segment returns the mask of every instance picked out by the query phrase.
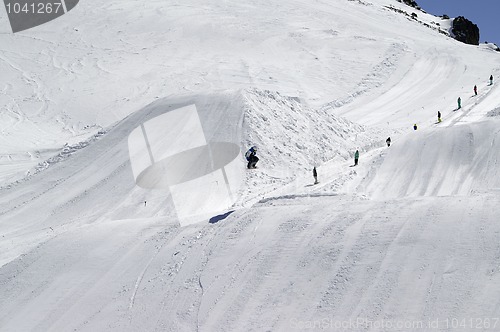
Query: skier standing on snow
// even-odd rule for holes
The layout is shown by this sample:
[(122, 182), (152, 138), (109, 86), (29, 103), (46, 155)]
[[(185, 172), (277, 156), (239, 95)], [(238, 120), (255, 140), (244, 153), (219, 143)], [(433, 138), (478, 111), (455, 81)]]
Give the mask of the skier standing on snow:
[(356, 150), (354, 156), (354, 166), (357, 166), (358, 164), (359, 156), (359, 152), (360, 151)]
[(457, 110), (458, 109), (461, 109), (461, 99), (459, 96), (457, 100), (458, 106)]
[(414, 124), (413, 129), (416, 130), (417, 130), (417, 124)]
[(315, 166), (313, 169), (313, 176), (315, 181), (314, 184), (318, 184), (317, 175), (317, 171)]
[(477, 87), (475, 84), (474, 88), (474, 92), (477, 97)]
[(493, 85), (493, 77), (494, 76), (490, 75), (490, 85)]
[(254, 146), (253, 146), (246, 152), (245, 156), (248, 162), (247, 167), (249, 169), (256, 168), (256, 164), (259, 160), (260, 159), (256, 156), (257, 148)]
[(438, 118), (438, 122), (439, 124), (442, 120), (441, 119), (441, 114), (439, 110), (437, 114)]
[(391, 143), (391, 139), (389, 136), (386, 141), (387, 146), (390, 147)]

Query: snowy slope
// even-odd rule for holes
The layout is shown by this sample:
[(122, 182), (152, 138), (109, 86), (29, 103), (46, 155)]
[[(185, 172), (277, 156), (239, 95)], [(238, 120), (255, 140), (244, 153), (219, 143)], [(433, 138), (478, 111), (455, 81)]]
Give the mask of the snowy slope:
[[(499, 227), (494, 209), (500, 203), (497, 194), (462, 199), (438, 198), (382, 203), (353, 200), (347, 197), (300, 198), (258, 205), (250, 210), (236, 212), (226, 220), (212, 226), (179, 228), (156, 218), (107, 221), (72, 229), (33, 250), (21, 260), (16, 260), (2, 268), (2, 308), (0, 321), (4, 330), (78, 330), (213, 331), (256, 330), (300, 331), (315, 320), (327, 319), (335, 332), (334, 324), (362, 319), (367, 322), (416, 323), (439, 319), (442, 331), (449, 317), (479, 317), (497, 314), (499, 289)], [(367, 330), (361, 325), (353, 331)]]
[[(389, 7), (412, 13), (412, 8), (391, 0), (270, 1), (83, 1), (71, 13), (38, 28), (13, 35), (7, 32), (0, 34), (1, 157), (0, 162), (0, 331), (301, 331), (306, 329), (343, 331), (431, 330), (427, 325), (438, 320), (438, 330), (450, 330), (451, 319), (491, 319), (490, 331), (498, 330), (500, 310), (498, 192), (498, 117), (500, 106), (500, 87), (486, 85), (489, 75), (500, 76), (499, 53), (484, 45), (477, 47), (461, 44), (437, 31), (448, 23), (418, 11), (418, 21)], [(208, 141), (231, 141), (241, 145), (241, 186), (230, 215), (181, 228), (168, 190), (146, 190), (135, 185), (128, 144), (129, 134), (144, 123), (169, 111), (196, 104)], [(261, 160), (257, 170), (244, 171), (244, 149), (257, 144)], [(420, 328), (392, 328), (384, 324), (425, 324)], [(351, 168), (354, 150), (361, 150), (360, 166)], [(311, 168), (317, 166), (320, 183), (313, 186)], [(392, 136), (394, 145), (385, 148), (385, 137)], [(443, 113), (443, 123), (436, 124), (436, 111)], [(455, 111), (458, 95), (463, 99), (462, 109)], [(365, 321), (348, 329), (337, 325)], [(472, 88), (476, 83), (480, 94), (473, 97)]]
[[(204, 131), (208, 141), (219, 141), (236, 142), (266, 132), (265, 138), (274, 135), (277, 140), (272, 144), (257, 138), (252, 141), (263, 147), (258, 151), (268, 157), (262, 158), (262, 166), (257, 173), (241, 171), (240, 177), (246, 176), (246, 186), (238, 188), (235, 207), (247, 206), (261, 199), (263, 194), (272, 192), (292, 181), (293, 177), (308, 169), (315, 161), (306, 159), (313, 151), (318, 158), (317, 165), (323, 160), (337, 158), (343, 161), (347, 158), (355, 140), (368, 146), (372, 141), (363, 127), (300, 106), (298, 102), (280, 96), (254, 90), (250, 92), (229, 92), (207, 95), (189, 95), (158, 100), (147, 107), (129, 116), (111, 128), (108, 133), (94, 138), (86, 147), (68, 151), (68, 157), (63, 154), (53, 159), (25, 179), (1, 188), (2, 198), (1, 202), (3, 231), (9, 235), (10, 243), (5, 243), (8, 249), (3, 251), (0, 261), (4, 263), (22, 253), (26, 246), (35, 247), (38, 243), (65, 231), (67, 224), (75, 225), (106, 219), (162, 216), (169, 218), (171, 223), (177, 223), (168, 189), (162, 190), (143, 189), (135, 185), (128, 142), (131, 132), (140, 125), (172, 110), (194, 104), (204, 125)], [(311, 140), (289, 145), (289, 138), (297, 134), (296, 123), (309, 123), (312, 135)], [(269, 118), (264, 118), (264, 112), (256, 104), (267, 105)], [(286, 170), (285, 166), (294, 163), (298, 164), (296, 171)], [(244, 134), (241, 126), (248, 122), (252, 123)], [(274, 129), (268, 130), (261, 129), (265, 124)], [(238, 159), (244, 166), (243, 152)], [(142, 208), (144, 200), (148, 202), (147, 209)], [(318, 123), (303, 121), (314, 118)], [(47, 199), (52, 203), (46, 209)], [(19, 219), (26, 220), (20, 226)], [(295, 114), (289, 110), (296, 107)], [(260, 189), (247, 190), (252, 187)], [(260, 115), (259, 120), (253, 118)]]
[(499, 174), (500, 170), (499, 127), (499, 121), (491, 121), (418, 132), (393, 145), (386, 154), (381, 165), (377, 165), (371, 176), (367, 178), (363, 184), (366, 190), (376, 197), (390, 198), (420, 196), (461, 196), (500, 189)]
[[(305, 5), (301, 3), (272, 3), (256, 1), (246, 5), (237, 1), (179, 2), (149, 1), (145, 3), (134, 1), (85, 1), (78, 5), (71, 13), (38, 28), (17, 34), (2, 33), (0, 43), (5, 46), (1, 54), (3, 117), (3, 138), (2, 149), (14, 156), (61, 147), (65, 143), (73, 144), (148, 104), (154, 99), (173, 94), (254, 87), (282, 92), (287, 95), (303, 97), (319, 105), (353, 89), (355, 83), (352, 78), (369, 72), (385, 51), (385, 46), (375, 51), (375, 58), (367, 59), (362, 54), (371, 47), (372, 43), (363, 39), (356, 43), (350, 43), (351, 31), (344, 31), (341, 19), (358, 7), (350, 3)], [(363, 29), (354, 25), (357, 34), (362, 35)], [(355, 69), (338, 71), (340, 65)]]
[[(2, 171), (1, 178), (13, 180), (23, 175), (27, 165), (33, 165), (47, 158), (47, 152), (60, 148), (66, 143), (75, 144), (148, 104), (154, 99), (173, 94), (254, 87), (299, 97), (316, 107), (323, 105), (344, 105), (355, 99), (360, 102), (342, 109), (340, 114), (351, 115), (359, 122), (385, 104), (386, 97), (393, 99), (388, 91), (398, 83), (404, 91), (390, 107), (398, 106), (397, 125), (429, 118), (434, 112), (429, 106), (452, 108), (457, 94), (471, 91), (472, 83), (481, 84), (497, 66), (496, 57), (485, 55), (492, 50), (471, 48), (464, 54), (464, 46), (387, 7), (401, 8), (410, 13), (414, 9), (391, 0), (363, 1), (322, 1), (311, 3), (300, 1), (281, 2), (251, 1), (167, 2), (156, 0), (145, 3), (134, 1), (84, 1), (69, 14), (42, 26), (16, 34), (0, 33), (2, 82), (0, 98), (3, 109), (1, 147), (5, 157), (18, 162), (19, 167)], [(419, 73), (436, 75), (428, 81), (440, 91), (430, 95), (426, 90), (410, 95), (411, 86)], [(440, 20), (419, 12), (419, 19), (429, 23)], [(408, 119), (408, 114), (425, 107), (425, 114), (413, 115)], [(433, 100), (437, 93), (442, 99), (437, 106)], [(364, 113), (352, 113), (361, 104)], [(382, 95), (374, 105), (366, 102)], [(379, 118), (374, 122), (386, 124), (387, 120)], [(0, 10), (0, 18), (5, 19), (3, 6)], [(441, 62), (433, 64), (434, 57), (442, 58)], [(389, 19), (393, 24), (381, 24)]]

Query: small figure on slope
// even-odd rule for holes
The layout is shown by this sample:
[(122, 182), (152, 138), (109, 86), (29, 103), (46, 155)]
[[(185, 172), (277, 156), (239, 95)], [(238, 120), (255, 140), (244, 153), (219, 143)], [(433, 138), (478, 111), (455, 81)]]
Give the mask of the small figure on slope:
[(439, 124), (442, 120), (441, 119), (441, 114), (439, 110), (437, 113), (438, 120), (437, 120)]
[(418, 129), (417, 124), (414, 124), (413, 129), (416, 130)]
[(315, 166), (313, 169), (313, 176), (315, 181), (314, 184), (318, 184), (317, 175), (317, 171)]
[(474, 92), (477, 97), (477, 87), (475, 84), (474, 88)]
[(457, 110), (458, 109), (461, 109), (461, 99), (459, 96), (457, 100), (458, 106)]
[(356, 150), (354, 156), (354, 166), (357, 166), (358, 164), (359, 156), (359, 152), (360, 151)]
[(389, 136), (386, 141), (387, 146), (390, 147), (391, 143), (391, 139)]
[(490, 85), (493, 85), (493, 77), (494, 76), (490, 75)]
[(245, 156), (248, 162), (247, 167), (248, 169), (252, 169), (256, 168), (256, 164), (259, 160), (260, 159), (256, 156), (257, 148), (254, 146), (253, 146), (246, 152)]

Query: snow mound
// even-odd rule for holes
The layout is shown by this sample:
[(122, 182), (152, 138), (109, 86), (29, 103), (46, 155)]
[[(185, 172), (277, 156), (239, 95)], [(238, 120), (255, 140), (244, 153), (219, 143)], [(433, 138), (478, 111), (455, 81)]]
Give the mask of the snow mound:
[(244, 92), (245, 112), (243, 127), (243, 146), (247, 148), (251, 146), (257, 146), (259, 159), (258, 170), (248, 172), (246, 183), (246, 188), (242, 194), (241, 203), (255, 202), (254, 198), (259, 198), (299, 178), (309, 175), (313, 167), (317, 167), (329, 161), (344, 162), (352, 157), (356, 149), (365, 151), (382, 146), (389, 132), (388, 130), (370, 129), (330, 113), (325, 108), (319, 109), (313, 108), (300, 102), (299, 98), (286, 96), (279, 93), (265, 90), (252, 89)]
[(498, 121), (487, 121), (471, 124), (449, 127), (439, 130), (415, 132), (396, 144), (391, 146), (378, 170), (374, 170), (373, 175), (367, 178), (359, 188), (365, 190), (374, 197), (383, 199), (392, 198), (427, 196), (465, 196), (479, 192), (500, 189), (500, 133)]
[(345, 159), (349, 157), (349, 150), (355, 149), (358, 143), (366, 143), (371, 141), (369, 137), (371, 132), (362, 126), (334, 115), (329, 114), (325, 111), (311, 108), (303, 104), (295, 98), (283, 96), (278, 92), (262, 91), (254, 89), (246, 93), (245, 138), (248, 145), (253, 145), (257, 144), (266, 156), (266, 160), (272, 168), (296, 169), (301, 170), (308, 169), (315, 165), (319, 165), (335, 157), (340, 157)]
[[(125, 218), (130, 219), (163, 216), (175, 224), (176, 217), (169, 190), (149, 190), (136, 186), (129, 153), (128, 139), (131, 133), (143, 124), (171, 110), (194, 104), (197, 108), (207, 142), (231, 142), (239, 145), (241, 154), (237, 158), (241, 165), (240, 176), (244, 183), (236, 194), (235, 207), (250, 206), (263, 198), (272, 196), (273, 191), (286, 185), (328, 160), (345, 161), (351, 157), (355, 149), (368, 150), (383, 144), (386, 133), (367, 129), (349, 121), (303, 104), (297, 98), (287, 97), (276, 92), (255, 90), (225, 91), (207, 94), (190, 94), (160, 99), (136, 112), (89, 140), (76, 145), (66, 146), (58, 155), (39, 164), (26, 179), (0, 189), (3, 219), (14, 222), (21, 218), (29, 224), (36, 222), (43, 227), (55, 228), (72, 222), (76, 225), (84, 220), (92, 220)], [(245, 151), (251, 144), (259, 147), (258, 155), (261, 159), (256, 170), (246, 170)], [(31, 236), (23, 237), (22, 231), (18, 238), (24, 246), (36, 245), (37, 241)], [(2, 260), (8, 260), (18, 252), (14, 251)], [(147, 202), (147, 210), (140, 209)], [(42, 211), (35, 214), (31, 211)]]

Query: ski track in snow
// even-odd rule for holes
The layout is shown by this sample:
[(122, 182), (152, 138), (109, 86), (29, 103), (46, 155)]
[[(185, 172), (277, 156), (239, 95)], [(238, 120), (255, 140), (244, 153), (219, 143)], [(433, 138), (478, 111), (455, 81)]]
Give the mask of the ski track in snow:
[[(438, 20), (444, 29), (449, 22), (418, 11), (418, 20), (432, 25), (431, 29), (386, 6), (410, 13), (416, 10), (392, 0), (350, 1), (217, 1), (151, 2), (90, 0), (81, 3), (69, 14), (43, 26), (17, 34), (0, 34), (1, 101), (0, 176), (0, 331), (284, 331), (318, 330), (317, 322), (338, 323), (361, 320), (369, 322), (440, 322), (439, 330), (450, 330), (445, 319), (497, 319), (500, 314), (500, 228), (497, 213), (500, 202), (500, 137), (499, 125), (500, 87), (486, 84), (490, 73), (499, 79), (498, 55), (487, 45), (477, 47), (460, 44), (436, 31)], [(180, 228), (169, 190), (146, 190), (135, 185), (127, 142), (128, 136), (136, 127), (172, 109), (196, 104), (208, 141), (229, 141), (241, 144), (241, 165), (246, 147), (257, 145), (260, 159), (257, 170), (240, 170), (243, 182), (229, 216), (211, 225), (206, 221)], [(392, 329), (361, 325), (354, 331), (387, 331)], [(361, 151), (359, 166), (352, 167), (354, 150)], [(312, 167), (316, 166), (320, 183), (313, 186)], [(459, 95), (462, 99), (462, 109), (453, 111)], [(443, 115), (443, 123), (435, 124), (438, 109)], [(472, 86), (478, 85), (479, 95), (473, 97)], [(388, 135), (392, 138), (391, 148), (384, 144)]]

